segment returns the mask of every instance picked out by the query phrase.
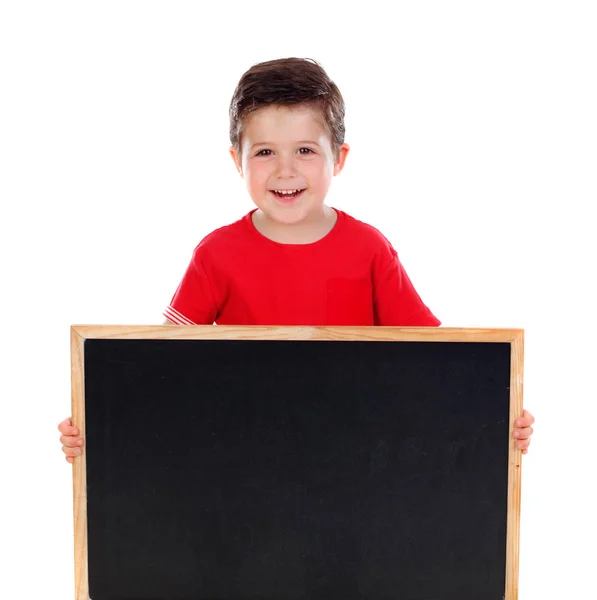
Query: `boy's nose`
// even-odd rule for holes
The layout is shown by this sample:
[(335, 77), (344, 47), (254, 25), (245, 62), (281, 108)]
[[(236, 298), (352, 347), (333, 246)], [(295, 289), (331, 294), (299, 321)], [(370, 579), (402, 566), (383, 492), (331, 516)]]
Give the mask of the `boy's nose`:
[(277, 162), (276, 169), (276, 174), (279, 178), (283, 178), (293, 176), (296, 174), (296, 169), (294, 161), (292, 157), (280, 157)]

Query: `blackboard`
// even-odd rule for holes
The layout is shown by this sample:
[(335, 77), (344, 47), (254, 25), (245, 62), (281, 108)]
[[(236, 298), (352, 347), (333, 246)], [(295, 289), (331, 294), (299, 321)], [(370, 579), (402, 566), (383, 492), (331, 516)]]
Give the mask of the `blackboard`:
[(512, 423), (522, 411), (522, 331), (514, 330), (399, 329), (395, 328), (122, 327), (72, 327), (73, 419), (87, 440), (82, 459), (75, 462), (74, 485), (75, 504), (76, 600), (297, 600), (301, 599), (436, 600), (515, 600), (517, 596), (520, 454), (511, 441)]

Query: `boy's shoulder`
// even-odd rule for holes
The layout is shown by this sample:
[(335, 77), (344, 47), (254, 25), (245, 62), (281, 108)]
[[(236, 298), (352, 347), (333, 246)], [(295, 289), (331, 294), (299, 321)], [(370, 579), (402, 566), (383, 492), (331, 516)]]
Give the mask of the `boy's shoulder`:
[(223, 245), (228, 245), (235, 241), (246, 241), (247, 236), (251, 233), (248, 224), (248, 219), (250, 219), (251, 211), (238, 220), (226, 225), (219, 227), (208, 234), (198, 243), (197, 248), (208, 249), (216, 249)]
[(344, 224), (343, 228), (348, 237), (356, 243), (364, 244), (372, 249), (392, 249), (391, 243), (381, 231), (372, 225), (356, 218), (345, 212), (335, 209), (343, 220)]
[(355, 217), (345, 212), (338, 209), (334, 209), (338, 213), (345, 218), (347, 225), (362, 233), (375, 239), (386, 239), (379, 229), (370, 224)]

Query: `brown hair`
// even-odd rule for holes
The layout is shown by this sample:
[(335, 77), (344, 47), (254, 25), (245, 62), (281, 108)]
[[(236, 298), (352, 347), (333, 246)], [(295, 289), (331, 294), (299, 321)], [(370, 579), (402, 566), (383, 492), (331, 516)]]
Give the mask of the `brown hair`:
[(337, 158), (340, 145), (344, 143), (345, 129), (344, 121), (345, 111), (344, 101), (338, 88), (319, 64), (311, 59), (288, 58), (273, 60), (256, 64), (243, 74), (235, 90), (229, 107), (230, 129), (230, 142), (240, 155), (243, 120), (252, 112), (260, 108), (272, 105), (280, 105), (289, 106), (305, 104), (317, 107), (321, 112), (326, 126), (330, 133), (334, 154)]

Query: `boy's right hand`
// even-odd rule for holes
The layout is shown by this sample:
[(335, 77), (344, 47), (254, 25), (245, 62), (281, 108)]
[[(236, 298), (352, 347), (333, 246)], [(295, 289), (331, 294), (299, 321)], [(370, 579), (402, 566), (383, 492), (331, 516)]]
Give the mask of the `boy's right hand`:
[(81, 454), (81, 449), (83, 445), (83, 439), (79, 435), (78, 429), (73, 426), (71, 416), (63, 421), (57, 426), (61, 434), (60, 441), (62, 444), (62, 450), (66, 456), (67, 461), (72, 464), (75, 457)]

